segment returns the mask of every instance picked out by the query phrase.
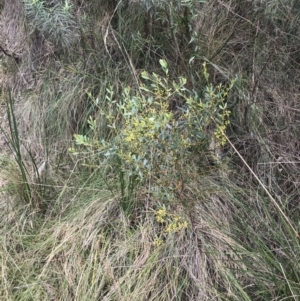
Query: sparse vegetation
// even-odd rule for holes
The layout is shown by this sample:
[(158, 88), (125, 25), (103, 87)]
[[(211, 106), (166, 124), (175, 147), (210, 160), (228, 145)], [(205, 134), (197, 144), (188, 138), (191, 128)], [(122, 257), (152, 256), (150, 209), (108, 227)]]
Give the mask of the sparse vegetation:
[(84, 1), (0, 0), (0, 147), (1, 218), (0, 223), (0, 300), (88, 300), (168, 301), (173, 300), (298, 300), (300, 295), (299, 152), (299, 56), (300, 2), (272, 0), (248, 1), (196, 0), (186, 1), (100, 0)]

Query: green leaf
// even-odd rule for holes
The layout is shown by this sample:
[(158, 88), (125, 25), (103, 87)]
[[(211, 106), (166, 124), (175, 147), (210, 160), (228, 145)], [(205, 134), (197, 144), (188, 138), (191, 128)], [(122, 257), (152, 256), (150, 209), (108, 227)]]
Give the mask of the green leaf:
[(74, 139), (75, 137), (76, 144), (81, 145), (87, 145), (85, 146), (89, 145), (90, 139), (87, 137), (83, 135), (74, 134)]
[(151, 79), (150, 78), (149, 75), (147, 71), (143, 71), (141, 74), (142, 78), (146, 79), (147, 80)]
[(195, 56), (191, 57), (189, 61), (189, 65), (192, 65), (190, 64), (194, 61), (195, 57), (193, 57)]
[(167, 69), (168, 66), (166, 61), (164, 59), (160, 59), (159, 62), (163, 69)]

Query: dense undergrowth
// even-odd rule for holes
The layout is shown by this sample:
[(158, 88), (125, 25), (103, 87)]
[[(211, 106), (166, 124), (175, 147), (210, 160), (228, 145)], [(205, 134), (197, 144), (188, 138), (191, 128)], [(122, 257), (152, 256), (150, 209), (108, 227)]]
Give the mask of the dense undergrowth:
[(275, 0), (247, 1), (229, 0), (145, 1), (1, 0), (0, 5), (0, 58), (1, 142), (0, 295), (0, 300), (129, 300), (133, 301), (150, 300), (298, 300), (300, 295), (299, 192), (299, 95), (300, 63), (299, 56), (300, 2)]

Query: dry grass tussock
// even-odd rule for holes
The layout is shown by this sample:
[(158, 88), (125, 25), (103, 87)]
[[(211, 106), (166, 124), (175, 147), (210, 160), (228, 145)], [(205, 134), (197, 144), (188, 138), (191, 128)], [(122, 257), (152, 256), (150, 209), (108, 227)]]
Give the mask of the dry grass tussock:
[[(0, 165), (0, 300), (88, 300), (168, 301), (219, 300), (298, 300), (300, 294), (299, 195), (299, 78), (299, 50), (300, 8), (299, 1), (264, 0), (260, 1), (215, 0), (201, 1), (82, 1), (0, 0), (0, 103), (1, 107), (0, 144), (1, 148)], [(212, 105), (209, 117), (188, 118), (188, 100), (198, 100), (200, 111), (212, 104), (212, 88), (220, 92), (223, 110)], [(156, 139), (149, 147), (149, 156), (140, 158), (134, 153), (126, 154), (131, 145), (114, 153), (113, 143), (123, 146), (121, 137), (132, 142)], [(217, 146), (217, 140), (210, 137), (216, 130), (216, 111), (225, 116), (225, 110), (230, 111), (230, 123), (217, 132), (226, 144)], [(154, 111), (162, 121), (169, 118), (163, 131), (164, 144), (153, 133)], [(185, 89), (168, 96), (167, 84), (173, 89), (179, 78), (186, 80)], [(140, 99), (149, 104), (139, 118), (133, 114)], [(156, 74), (163, 85), (152, 85), (143, 71)], [(147, 166), (150, 157), (153, 169), (140, 177), (139, 168)], [(144, 137), (132, 137), (123, 130), (129, 126)], [(204, 127), (183, 126), (186, 119)], [(167, 101), (157, 109), (157, 99)], [(136, 162), (136, 166), (126, 169), (128, 163)], [(167, 73), (160, 68), (165, 64), (169, 67)], [(76, 144), (76, 137), (82, 139), (82, 145)], [(103, 151), (105, 142), (112, 147)], [(180, 145), (184, 151), (180, 152), (174, 145)], [(187, 134), (188, 128), (194, 131), (192, 135)], [(143, 124), (150, 115), (149, 124)]]
[[(240, 277), (242, 282), (245, 268), (235, 253), (244, 249), (232, 239), (230, 232), (230, 219), (228, 213), (233, 211), (226, 203), (226, 196), (219, 197), (217, 192), (214, 197), (199, 199), (195, 208), (189, 217), (185, 216), (189, 224), (188, 229), (166, 235), (163, 231), (163, 226), (156, 221), (154, 203), (144, 200), (146, 206), (142, 208), (135, 208), (130, 218), (124, 215), (116, 199), (110, 197), (108, 193), (100, 198), (95, 198), (83, 204), (81, 200), (87, 192), (83, 192), (73, 202), (58, 220), (42, 219), (35, 215), (34, 227), (30, 221), (31, 209), (22, 207), (18, 209), (5, 206), (4, 200), (2, 200), (3, 214), (7, 218), (2, 220), (2, 234), (1, 255), (2, 265), (1, 296), (13, 294), (17, 298), (21, 298), (25, 295), (34, 297), (38, 296), (45, 300), (168, 300), (205, 300), (229, 298), (231, 293), (230, 281), (224, 279), (229, 267), (240, 270)], [(155, 237), (164, 237), (163, 244), (156, 247), (154, 243)], [(21, 275), (23, 285), (17, 284)], [(9, 272), (17, 267), (15, 275)], [(223, 292), (217, 293), (217, 285)]]

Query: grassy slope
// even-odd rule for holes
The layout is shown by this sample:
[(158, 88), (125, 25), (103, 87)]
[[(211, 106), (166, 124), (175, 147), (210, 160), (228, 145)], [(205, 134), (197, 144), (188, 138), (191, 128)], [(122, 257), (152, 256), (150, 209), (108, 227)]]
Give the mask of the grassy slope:
[[(71, 15), (53, 19), (45, 25), (44, 15), (26, 6), (27, 19), (14, 15), (7, 0), (2, 11), (2, 22), (9, 18), (24, 28), (25, 45), (21, 61), (17, 62), (11, 57), (2, 55), (1, 99), (4, 111), (15, 100), (9, 116), (18, 120), (18, 126), (4, 121), (2, 128), (8, 137), (14, 137), (1, 157), (1, 180), (0, 257), (1, 261), (0, 300), (159, 300), (297, 300), (300, 293), (299, 276), (300, 250), (298, 232), (299, 170), (298, 166), (299, 70), (297, 52), (299, 45), (297, 34), (299, 28), (298, 3), (278, 1), (247, 2), (241, 6), (239, 1), (185, 2), (179, 7), (156, 1), (156, 6), (147, 11), (140, 1), (132, 1), (128, 6), (112, 7), (111, 2), (102, 0), (80, 5), (76, 11), (82, 23), (75, 26)], [(122, 90), (127, 84), (136, 89), (142, 70), (159, 72), (158, 60), (162, 58), (168, 61), (172, 80), (184, 74), (189, 90), (203, 91), (202, 63), (206, 60), (213, 84), (226, 83), (237, 73), (240, 77), (238, 84), (227, 99), (231, 114), (231, 124), (226, 133), (233, 146), (228, 143), (220, 150), (224, 159), (220, 165), (212, 162), (211, 150), (193, 150), (192, 159), (181, 164), (181, 170), (167, 170), (164, 174), (154, 175), (138, 186), (132, 195), (130, 212), (124, 212), (120, 202), (120, 184), (115, 165), (103, 166), (89, 154), (77, 157), (71, 155), (67, 148), (74, 147), (73, 133), (91, 135), (87, 122), (89, 115), (96, 119), (98, 138), (109, 139), (115, 135), (107, 126), (107, 122), (92, 100), (98, 98), (102, 108), (113, 110), (118, 118), (114, 105), (105, 101), (109, 89), (114, 92), (113, 100), (119, 101)], [(176, 215), (188, 221), (188, 228), (167, 234), (165, 230)], [(157, 221), (157, 211), (164, 207), (169, 215), (164, 224)], [(40, 178), (35, 174), (44, 161), (47, 165)], [(170, 108), (181, 106), (180, 100), (170, 99)], [(9, 25), (6, 34), (13, 34), (14, 27)], [(56, 34), (48, 33), (51, 21)], [(32, 31), (31, 21), (42, 34)], [(63, 20), (65, 27), (61, 28), (55, 20)], [(6, 92), (12, 87), (12, 99)], [(243, 160), (248, 163), (253, 173), (246, 166)], [(43, 35), (47, 38), (38, 43)]]

